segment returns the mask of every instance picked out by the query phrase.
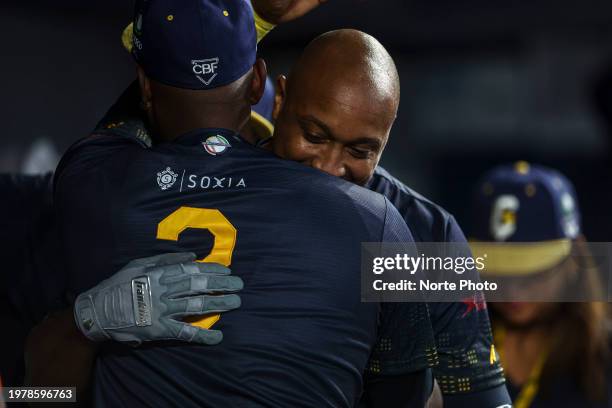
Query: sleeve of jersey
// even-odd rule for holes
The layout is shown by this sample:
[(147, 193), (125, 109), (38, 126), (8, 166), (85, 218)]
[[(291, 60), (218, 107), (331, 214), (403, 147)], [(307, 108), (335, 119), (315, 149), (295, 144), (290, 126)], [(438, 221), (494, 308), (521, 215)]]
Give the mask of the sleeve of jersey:
[(512, 402), (505, 385), (499, 385), (499, 386), (466, 395), (444, 395), (443, 398), (444, 408), (460, 408), (471, 407), (494, 408), (512, 408)]
[[(368, 379), (379, 376), (399, 376), (420, 371), (432, 365), (435, 354), (434, 337), (427, 304), (423, 303), (408, 302), (406, 303), (382, 303), (381, 308), (378, 340), (371, 355), (366, 371)], [(385, 197), (385, 202), (387, 206), (382, 242), (392, 243), (396, 242), (409, 243), (409, 245), (402, 245), (402, 250), (411, 251), (416, 251), (411, 234), (405, 222), (393, 205)]]
[[(437, 351), (437, 360), (433, 368), (435, 377), (444, 396), (445, 407), (461, 407), (466, 406), (499, 407), (510, 403), (501, 366), (493, 344), (491, 328), (484, 296), (480, 295), (459, 302), (449, 303), (431, 303), (429, 306), (435, 333), (435, 339)], [(457, 244), (456, 256), (470, 256), (470, 251), (465, 238), (454, 218), (450, 217), (447, 222), (445, 241)]]
[(112, 210), (118, 188), (127, 174), (126, 157), (132, 148), (138, 148), (129, 139), (98, 135), (86, 138), (72, 146), (62, 159), (55, 176), (54, 193), (54, 203), (61, 244), (61, 256), (65, 261), (67, 272), (67, 288), (69, 296), (74, 296), (102, 281), (112, 269), (110, 256), (113, 245), (112, 224)]
[(402, 217), (397, 210), (386, 197), (384, 197), (385, 205), (385, 219), (381, 242), (386, 242), (390, 243), (397, 242), (414, 242), (414, 239), (408, 227)]

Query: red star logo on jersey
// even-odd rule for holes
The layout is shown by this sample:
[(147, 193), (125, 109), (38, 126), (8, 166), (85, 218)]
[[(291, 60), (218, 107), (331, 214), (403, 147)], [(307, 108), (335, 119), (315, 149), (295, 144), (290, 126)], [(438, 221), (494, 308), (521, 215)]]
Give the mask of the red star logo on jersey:
[(487, 309), (486, 302), (483, 294), (479, 293), (468, 298), (463, 300), (462, 303), (466, 305), (466, 310), (462, 316), (462, 318), (466, 316), (475, 310), (476, 312)]

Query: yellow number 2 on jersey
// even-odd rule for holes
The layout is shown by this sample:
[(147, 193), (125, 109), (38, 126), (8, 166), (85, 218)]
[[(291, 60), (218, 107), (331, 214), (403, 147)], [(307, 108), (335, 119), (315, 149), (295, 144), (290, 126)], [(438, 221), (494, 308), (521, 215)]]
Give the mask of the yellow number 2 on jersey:
[[(168, 216), (158, 224), (157, 235), (157, 239), (163, 240), (178, 241), (180, 234), (185, 230), (191, 228), (208, 230), (214, 237), (214, 242), (213, 247), (209, 255), (197, 262), (214, 262), (230, 267), (232, 256), (237, 237), (237, 230), (223, 214), (218, 209), (208, 209), (188, 207), (181, 207)], [(185, 320), (190, 323), (201, 328), (208, 329), (220, 319), (219, 313), (214, 315), (198, 316)]]

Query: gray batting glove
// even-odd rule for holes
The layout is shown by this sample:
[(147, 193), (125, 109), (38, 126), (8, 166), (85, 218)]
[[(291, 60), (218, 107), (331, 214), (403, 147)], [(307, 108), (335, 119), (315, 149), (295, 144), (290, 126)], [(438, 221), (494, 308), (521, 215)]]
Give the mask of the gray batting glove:
[(231, 270), (219, 264), (194, 262), (197, 256), (192, 253), (172, 253), (153, 257), (134, 260), (114, 275), (77, 297), (74, 307), (74, 314), (77, 325), (82, 333), (91, 340), (96, 342), (110, 340), (137, 345), (146, 341), (175, 340), (210, 345), (218, 344), (222, 339), (222, 333), (217, 330), (205, 330), (181, 321), (183, 317), (206, 314), (227, 312), (241, 306), (240, 298), (234, 294), (220, 294), (236, 292), (243, 288), (243, 282), (240, 277), (230, 276)]

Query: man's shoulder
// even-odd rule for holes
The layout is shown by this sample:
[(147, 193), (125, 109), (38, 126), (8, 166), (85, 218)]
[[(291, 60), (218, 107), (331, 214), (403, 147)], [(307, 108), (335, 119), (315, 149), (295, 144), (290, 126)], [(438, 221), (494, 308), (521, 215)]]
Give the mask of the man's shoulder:
[(394, 204), (397, 202), (401, 207), (416, 207), (421, 211), (425, 212), (434, 216), (447, 219), (453, 216), (442, 207), (406, 185), (382, 167), (378, 165), (368, 185), (370, 189), (384, 195)]
[(56, 174), (60, 174), (68, 163), (74, 164), (77, 158), (79, 162), (84, 161), (89, 162), (97, 160), (107, 160), (112, 158), (117, 149), (124, 149), (128, 147), (136, 147), (147, 148), (152, 146), (152, 140), (139, 106), (140, 91), (137, 81), (133, 81), (126, 89), (89, 134), (74, 143), (63, 156)]
[[(279, 184), (285, 186), (290, 194), (298, 194), (306, 200), (317, 206), (338, 203), (349, 206), (343, 209), (348, 212), (352, 208), (362, 211), (371, 212), (384, 215), (387, 206), (387, 202), (384, 196), (370, 189), (362, 187), (338, 177), (333, 176), (321, 171), (297, 162), (281, 159), (269, 152), (258, 147), (243, 144), (242, 153), (237, 155), (236, 164), (243, 163), (246, 169), (257, 169), (249, 172), (255, 175), (267, 184)], [(241, 160), (249, 158), (248, 162)]]
[(382, 230), (377, 231), (384, 226), (390, 205), (383, 195), (337, 177), (332, 176), (298, 163), (281, 160), (280, 166), (288, 171), (284, 177), (292, 179), (291, 184), (299, 180), (298, 194), (302, 197), (309, 207), (324, 211), (338, 218), (349, 220), (354, 223), (360, 221), (364, 223), (373, 233), (377, 241), (382, 235)]
[(126, 89), (98, 123), (91, 134), (98, 135), (107, 135), (125, 138), (145, 147), (152, 147), (152, 137), (147, 127), (145, 118), (143, 112), (140, 108), (140, 93), (139, 86), (137, 81), (133, 81)]
[(460, 231), (453, 216), (442, 207), (412, 189), (393, 176), (386, 170), (378, 165), (367, 187), (385, 196), (398, 210), (408, 225), (418, 241), (427, 242), (452, 241), (463, 238), (454, 236), (456, 231)]
[[(259, 193), (252, 198), (258, 202), (264, 202), (271, 193), (279, 198), (266, 206), (294, 218), (313, 217), (323, 224), (328, 220), (330, 224), (340, 223), (353, 231), (368, 230), (368, 236), (360, 236), (365, 240), (380, 240), (387, 217), (390, 205), (384, 196), (352, 183), (297, 162), (281, 159), (269, 152), (253, 146), (242, 144), (238, 149), (220, 158), (206, 157), (207, 163), (202, 163), (207, 172), (230, 168), (233, 173), (244, 174), (250, 191)], [(270, 194), (260, 195), (266, 191)]]

